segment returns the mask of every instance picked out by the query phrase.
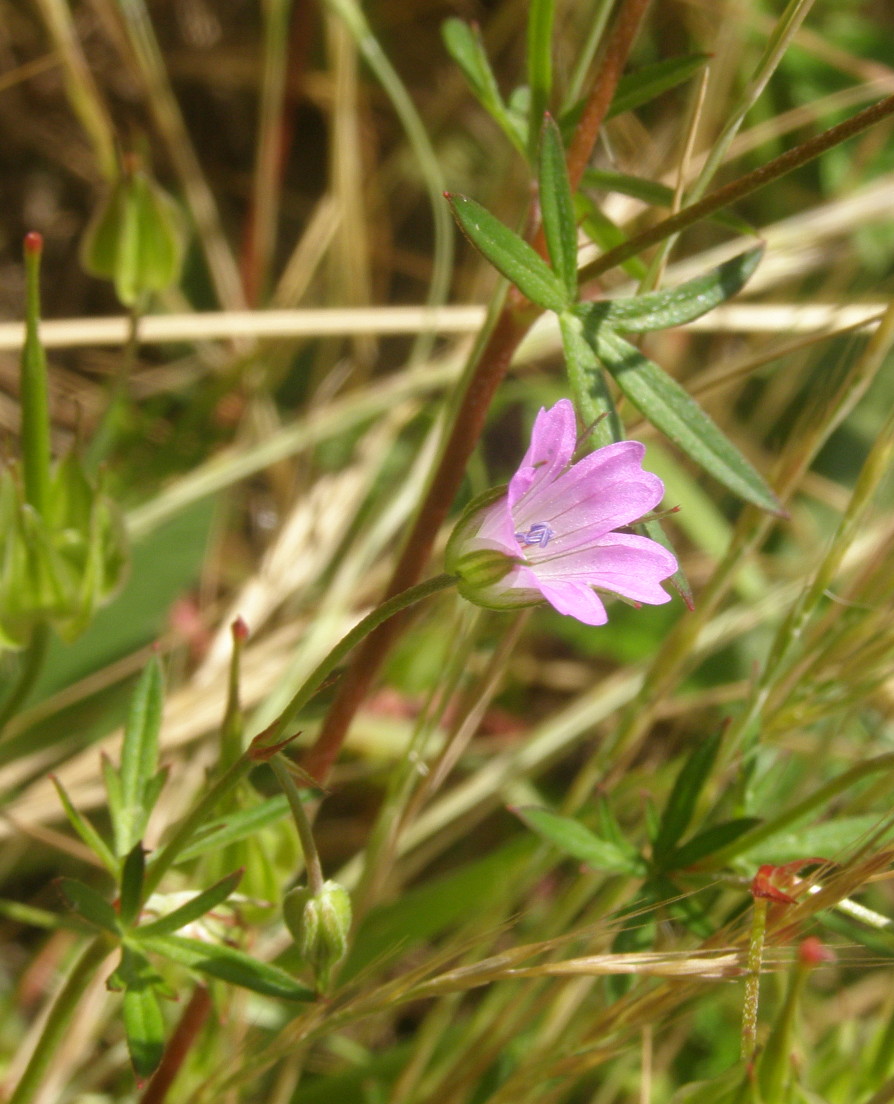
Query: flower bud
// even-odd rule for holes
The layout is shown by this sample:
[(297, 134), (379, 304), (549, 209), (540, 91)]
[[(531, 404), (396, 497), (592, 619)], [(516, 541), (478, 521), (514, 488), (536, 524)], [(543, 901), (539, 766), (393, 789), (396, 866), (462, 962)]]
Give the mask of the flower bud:
[(318, 894), (314, 895), (309, 887), (294, 888), (286, 894), (283, 904), (284, 921), (295, 941), (302, 956), (314, 972), (320, 991), (326, 991), (329, 987), (331, 970), (346, 956), (352, 915), (349, 892), (338, 883), (330, 880), (325, 882)]
[(81, 257), (84, 268), (93, 275), (109, 278), (114, 282), (116, 293), (124, 306), (133, 307), (148, 293), (165, 289), (177, 280), (182, 262), (184, 239), (182, 214), (174, 201), (140, 165), (136, 158), (130, 157), (108, 196), (93, 217), (82, 242)]

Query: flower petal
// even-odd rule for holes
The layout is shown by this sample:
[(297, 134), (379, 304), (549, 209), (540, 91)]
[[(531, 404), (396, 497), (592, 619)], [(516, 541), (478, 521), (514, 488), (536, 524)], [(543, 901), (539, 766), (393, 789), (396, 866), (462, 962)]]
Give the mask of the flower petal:
[(555, 580), (547, 582), (539, 579), (539, 588), (542, 595), (558, 612), (575, 618), (586, 624), (596, 626), (606, 624), (608, 619), (604, 605), (596, 593), (587, 585), (580, 582), (565, 580)]
[(569, 554), (547, 558), (533, 566), (540, 583), (552, 584), (557, 580), (567, 580), (586, 583), (631, 599), (652, 604), (663, 604), (671, 599), (659, 584), (677, 570), (677, 563), (673, 555), (661, 545), (651, 539), (634, 534), (610, 533), (600, 538), (598, 542)]
[[(557, 533), (570, 531), (582, 524), (593, 528), (591, 535), (598, 536), (597, 527), (603, 532), (635, 521), (657, 505), (663, 496), (663, 484), (657, 476), (642, 470), (641, 465), (645, 447), (638, 442), (620, 442), (595, 451), (561, 474), (549, 485), (540, 482), (529, 490), (514, 507), (511, 499), (509, 503), (519, 527), (525, 528), (535, 520), (548, 521)], [(586, 515), (575, 521), (559, 525), (551, 524), (571, 509), (588, 503)]]
[(526, 495), (541, 486), (549, 486), (571, 462), (576, 447), (577, 437), (576, 417), (573, 405), (568, 399), (562, 399), (549, 409), (541, 408), (534, 423), (530, 445), (516, 474), (509, 485), (509, 504), (511, 509), (522, 495)]

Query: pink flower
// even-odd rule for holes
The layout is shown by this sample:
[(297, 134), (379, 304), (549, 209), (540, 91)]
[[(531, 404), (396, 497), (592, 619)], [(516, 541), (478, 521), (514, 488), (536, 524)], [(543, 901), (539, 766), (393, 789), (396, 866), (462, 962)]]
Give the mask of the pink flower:
[(572, 463), (578, 437), (573, 403), (564, 398), (548, 410), (542, 408), (535, 421), (528, 451), (508, 487), (488, 494), (470, 505), (447, 544), (446, 568), (459, 576), (459, 592), (478, 605), (501, 609), (532, 605), (545, 599), (559, 612), (594, 626), (607, 623), (607, 613), (596, 589), (640, 603), (663, 604), (671, 598), (659, 584), (678, 569), (674, 556), (657, 542), (636, 534), (616, 531), (642, 518), (660, 503), (664, 488), (660, 478), (640, 468), (645, 449), (640, 442), (628, 441), (607, 445)]

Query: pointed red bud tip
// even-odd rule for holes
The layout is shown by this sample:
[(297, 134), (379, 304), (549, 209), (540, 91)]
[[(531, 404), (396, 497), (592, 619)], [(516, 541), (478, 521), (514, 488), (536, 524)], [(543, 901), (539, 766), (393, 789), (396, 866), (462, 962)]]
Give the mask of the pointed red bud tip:
[(239, 616), (231, 623), (231, 630), (234, 641), (242, 642), (248, 639), (250, 631), (245, 621)]
[(43, 237), (39, 232), (31, 231), (26, 234), (24, 238), (24, 249), (27, 254), (32, 255), (41, 255), (43, 248)]
[(799, 961), (803, 966), (813, 967), (836, 961), (836, 955), (831, 949), (824, 945), (817, 936), (809, 936), (801, 942), (798, 951)]

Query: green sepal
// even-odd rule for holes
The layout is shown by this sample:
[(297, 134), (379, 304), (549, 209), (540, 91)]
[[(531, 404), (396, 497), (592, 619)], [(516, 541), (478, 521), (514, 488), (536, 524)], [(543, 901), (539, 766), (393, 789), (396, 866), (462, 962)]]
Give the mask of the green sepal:
[(91, 274), (113, 280), (118, 297), (125, 306), (134, 307), (148, 294), (169, 287), (179, 278), (185, 242), (183, 217), (177, 204), (144, 169), (131, 166), (123, 171), (89, 224), (82, 243), (81, 258), (84, 268)]

